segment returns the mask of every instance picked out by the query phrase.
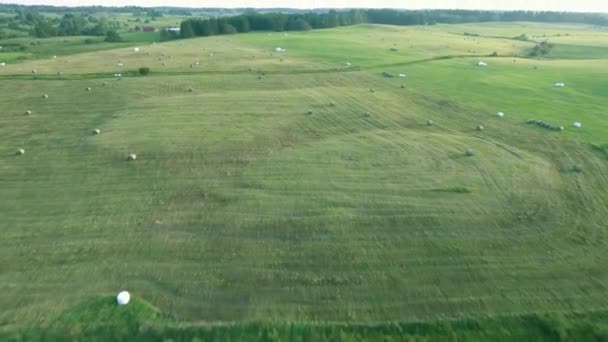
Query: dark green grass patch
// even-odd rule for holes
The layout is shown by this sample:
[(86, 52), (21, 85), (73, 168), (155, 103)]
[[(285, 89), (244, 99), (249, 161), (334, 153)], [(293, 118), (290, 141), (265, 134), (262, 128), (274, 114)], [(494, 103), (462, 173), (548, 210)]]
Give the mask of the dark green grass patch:
[(56, 320), (55, 325), (62, 326), (87, 325), (107, 324), (119, 326), (125, 324), (129, 325), (141, 322), (149, 321), (155, 319), (160, 316), (160, 311), (148, 302), (138, 298), (133, 298), (128, 305), (118, 305), (114, 296), (105, 296), (90, 300), (66, 311)]
[(7, 341), (53, 341), (74, 340), (97, 341), (295, 341), (433, 341), (561, 341), (600, 342), (608, 340), (608, 325), (605, 312), (581, 315), (529, 315), (448, 321), (405, 323), (350, 324), (334, 323), (254, 323), (198, 324), (181, 324), (159, 321), (155, 322), (139, 323), (119, 321), (112, 325), (99, 322), (81, 326), (64, 325), (47, 328), (34, 328), (17, 330), (7, 329), (0, 332), (0, 339)]

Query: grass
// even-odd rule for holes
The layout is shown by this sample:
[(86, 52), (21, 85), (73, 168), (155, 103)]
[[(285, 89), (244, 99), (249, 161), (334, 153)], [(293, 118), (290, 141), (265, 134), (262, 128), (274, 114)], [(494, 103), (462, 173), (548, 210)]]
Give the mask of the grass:
[[(463, 37), (449, 33), (490, 31), (495, 36), (517, 36), (523, 23), (470, 26), (397, 27), (368, 25), (300, 33), (260, 33), (188, 40), (141, 46), (138, 54), (128, 47), (31, 60), (3, 67), (0, 85), (0, 185), (3, 199), (0, 203), (0, 308), (0, 326), (28, 335), (62, 321), (73, 323), (96, 315), (114, 320), (108, 298), (90, 301), (125, 288), (133, 294), (135, 317), (143, 339), (160, 335), (209, 336), (290, 336), (308, 331), (333, 341), (338, 333), (345, 341), (374, 331), (369, 322), (379, 322), (378, 338), (402, 336), (414, 328), (394, 328), (385, 322), (420, 322), (431, 325), (430, 340), (446, 337), (442, 323), (469, 319), (483, 323), (453, 327), (456, 339), (493, 340), (495, 336), (551, 336), (529, 317), (551, 312), (565, 319), (565, 331), (584, 332), (571, 314), (578, 311), (599, 327), (587, 330), (602, 337), (601, 313), (608, 309), (606, 268), (608, 163), (598, 149), (607, 144), (606, 59), (531, 59), (505, 56), (524, 56), (530, 43), (499, 38)], [(593, 37), (593, 28), (535, 24), (534, 33), (570, 32)], [(152, 70), (149, 76), (113, 80), (113, 73), (146, 66)], [(539, 129), (524, 123), (531, 117), (567, 127), (563, 133)], [(86, 323), (73, 334), (106, 334), (112, 326), (86, 328)], [(354, 327), (315, 330), (313, 322), (337, 322)], [(408, 74), (406, 79), (382, 78), (382, 71)], [(485, 317), (515, 317), (510, 321), (484, 321)], [(277, 45), (288, 50), (283, 56), (271, 53)], [(585, 166), (582, 173), (569, 172), (575, 163)], [(125, 162), (129, 152), (138, 154), (136, 162)], [(489, 62), (487, 69), (474, 66), (479, 59)], [(14, 157), (16, 147), (28, 150), (24, 156)], [(217, 329), (197, 326), (219, 321)], [(570, 126), (575, 120), (584, 123), (578, 131)], [(465, 148), (474, 148), (475, 156), (465, 157)], [(51, 40), (39, 48), (54, 51)], [(564, 89), (553, 88), (554, 82), (566, 82)], [(117, 330), (117, 340), (132, 330)], [(101, 135), (91, 136), (92, 128), (100, 128)], [(55, 325), (59, 337), (67, 333)]]
[[(168, 339), (184, 341), (198, 340), (229, 341), (280, 341), (287, 340), (310, 341), (378, 341), (407, 340), (439, 341), (452, 340), (481, 341), (604, 341), (608, 336), (608, 327), (605, 323), (606, 312), (590, 314), (577, 314), (565, 316), (560, 314), (538, 315), (525, 315), (514, 317), (494, 317), (475, 320), (471, 319), (437, 322), (386, 323), (366, 324), (310, 323), (287, 322), (270, 324), (257, 322), (247, 323), (213, 324), (179, 324), (168, 320), (146, 319), (142, 316), (139, 321), (123, 320), (108, 324), (104, 321), (93, 321), (83, 325), (76, 322), (65, 324), (60, 323), (44, 329), (36, 327), (17, 331), (0, 331), (0, 337), (8, 341), (34, 340), (57, 341), (69, 339), (84, 339), (88, 341), (164, 341)], [(125, 308), (114, 308), (114, 310), (128, 310)]]
[(26, 60), (33, 60), (37, 63), (44, 59), (49, 59), (53, 56), (64, 57), (87, 52), (95, 53), (100, 51), (114, 49), (121, 47), (129, 47), (138, 45), (152, 43), (149, 38), (133, 34), (126, 34), (125, 42), (117, 43), (110, 43), (104, 42), (104, 37), (88, 36), (66, 37), (59, 37), (40, 39), (29, 37), (8, 39), (0, 41), (0, 44), (6, 44), (12, 46), (22, 46), (24, 50), (17, 52), (10, 52), (0, 53), (0, 60), (5, 61), (22, 62)]

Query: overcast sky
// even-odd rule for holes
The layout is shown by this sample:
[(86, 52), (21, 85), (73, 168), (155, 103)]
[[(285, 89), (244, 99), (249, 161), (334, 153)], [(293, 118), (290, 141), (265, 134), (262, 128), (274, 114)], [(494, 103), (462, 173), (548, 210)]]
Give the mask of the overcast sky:
[(608, 12), (608, 0), (502, 0), (498, 1), (486, 0), (202, 0), (103, 0), (0, 0), (0, 3), (43, 4), (74, 6), (92, 5), (115, 6), (135, 5), (140, 6), (171, 6), (194, 7), (222, 7), (226, 8), (239, 7), (254, 7), (259, 8), (278, 7), (301, 8), (352, 8), (356, 7), (369, 8), (408, 8), (412, 9), (449, 8), (476, 9), (489, 9), (510, 10), (517, 9), (540, 10), (597, 12)]

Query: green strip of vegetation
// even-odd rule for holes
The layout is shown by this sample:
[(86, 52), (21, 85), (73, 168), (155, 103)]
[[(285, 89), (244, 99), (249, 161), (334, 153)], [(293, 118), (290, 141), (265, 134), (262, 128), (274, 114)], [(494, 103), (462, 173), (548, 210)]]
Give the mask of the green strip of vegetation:
[(564, 316), (556, 314), (548, 315), (530, 315), (481, 319), (466, 319), (429, 323), (410, 323), (354, 324), (331, 323), (327, 324), (305, 323), (288, 323), (284, 324), (262, 323), (237, 323), (206, 325), (171, 323), (158, 324), (153, 321), (145, 323), (135, 323), (127, 319), (124, 324), (107, 324), (103, 323), (82, 325), (77, 324), (59, 325), (46, 328), (27, 328), (0, 332), (0, 339), (7, 341), (52, 341), (75, 340), (100, 341), (301, 341), (477, 341), (606, 341), (608, 337), (608, 314), (600, 313)]

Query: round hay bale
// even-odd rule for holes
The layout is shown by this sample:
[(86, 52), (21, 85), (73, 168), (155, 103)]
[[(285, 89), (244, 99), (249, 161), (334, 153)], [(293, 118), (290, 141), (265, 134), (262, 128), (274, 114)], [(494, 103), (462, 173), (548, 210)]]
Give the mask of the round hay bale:
[(366, 117), (370, 117), (371, 115), (372, 114), (368, 111), (364, 113), (363, 116)]
[(47, 99), (49, 96), (46, 94), (45, 93), (42, 97), (45, 99)]
[(400, 88), (403, 89), (405, 89), (405, 85), (403, 84), (401, 84)]
[(133, 154), (129, 154), (127, 158), (128, 161), (135, 161), (137, 157), (136, 154), (135, 154), (131, 153)]
[(480, 125), (476, 127), (477, 131), (483, 131), (484, 129), (485, 128), (481, 125)]
[(262, 80), (262, 76), (258, 76), (257, 78), (258, 80)]
[(428, 126), (433, 126), (434, 124), (433, 120), (428, 120), (427, 123)]
[(127, 291), (121, 291), (121, 292), (117, 294), (116, 299), (118, 305), (126, 305), (129, 303), (130, 299), (130, 293)]
[(560, 126), (559, 129), (560, 131), (564, 131), (565, 127), (564, 129), (564, 126)]
[(188, 92), (193, 92), (194, 91), (192, 87), (191, 86), (188, 90)]
[(88, 87), (84, 90), (89, 91), (93, 90), (89, 87)]
[(308, 109), (307, 114), (309, 114), (309, 115), (313, 113), (313, 110), (312, 109)]
[(475, 152), (472, 148), (467, 148), (465, 151), (466, 156), (473, 156)]
[(32, 111), (28, 110), (25, 112), (25, 115), (31, 115), (32, 113)]
[(581, 164), (577, 164), (573, 166), (573, 169), (574, 171), (579, 173), (583, 171), (583, 166)]
[(375, 92), (375, 89), (374, 88), (370, 88), (370, 92), (373, 93)]
[(57, 74), (57, 75), (61, 76), (63, 74), (60, 70)]
[(95, 135), (99, 135), (101, 133), (100, 129), (95, 129), (91, 132)]
[(21, 148), (16, 151), (16, 155), (23, 155), (25, 154), (25, 150)]
[(31, 71), (32, 74), (36, 74), (37, 72), (37, 70), (35, 69)]
[(329, 105), (332, 107), (336, 106), (335, 105), (335, 102), (334, 101), (330, 101)]
[(103, 82), (102, 85), (103, 86), (107, 86), (107, 82)]

